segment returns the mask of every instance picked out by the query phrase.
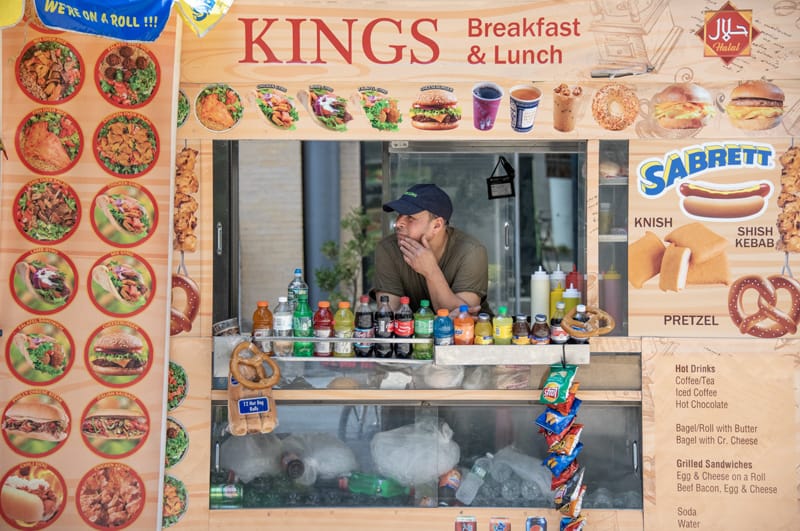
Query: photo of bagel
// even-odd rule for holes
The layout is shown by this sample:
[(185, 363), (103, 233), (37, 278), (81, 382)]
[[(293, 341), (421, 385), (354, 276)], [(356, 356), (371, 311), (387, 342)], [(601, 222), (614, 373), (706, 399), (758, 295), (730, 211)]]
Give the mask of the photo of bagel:
[(130, 383), (146, 372), (149, 364), (149, 350), (138, 336), (125, 332), (116, 332), (106, 333), (95, 339), (91, 346), (91, 350), (88, 357), (88, 365), (93, 373), (105, 381), (112, 383)]
[(15, 439), (34, 439), (42, 441), (59, 442), (66, 439), (69, 431), (69, 419), (64, 409), (56, 401), (46, 402), (26, 398), (15, 402), (5, 411), (2, 421), (2, 428), (15, 444), (19, 442)]
[(141, 308), (147, 303), (151, 294), (150, 283), (139, 269), (121, 261), (115, 256), (109, 260), (94, 267), (91, 273), (92, 287), (95, 300), (108, 311), (114, 312), (112, 305), (106, 303), (106, 298), (102, 294), (109, 294), (112, 302), (118, 302), (125, 310), (129, 311)]
[(730, 100), (725, 109), (730, 121), (736, 128), (744, 130), (765, 130), (773, 128), (780, 124), (783, 119), (785, 94), (781, 88), (774, 84), (764, 80), (750, 80), (741, 83), (731, 91)]
[(613, 131), (621, 131), (632, 125), (639, 112), (639, 101), (634, 89), (621, 83), (613, 82), (603, 86), (594, 94), (591, 107), (593, 117), (598, 124), (605, 129)]
[[(50, 381), (63, 375), (68, 366), (69, 356), (60, 343), (54, 338), (46, 334), (17, 332), (13, 335), (12, 345), (24, 360), (22, 367), (18, 366), (14, 367), (17, 372), (26, 374), (31, 369), (37, 371), (46, 381)], [(14, 356), (12, 352), (12, 362)]]
[(741, 221), (757, 217), (765, 211), (773, 191), (773, 184), (768, 181), (752, 181), (730, 184), (721, 184), (694, 180), (681, 183), (678, 187), (681, 210), (690, 218), (708, 221)]
[(97, 439), (128, 440), (144, 438), (149, 432), (149, 424), (145, 415), (140, 412), (124, 409), (111, 409), (99, 408), (85, 417), (81, 423), (81, 432), (84, 436)]
[(38, 302), (37, 306), (41, 309), (48, 308), (59, 308), (64, 306), (68, 303), (73, 292), (74, 276), (71, 270), (69, 275), (57, 267), (38, 259), (20, 260), (15, 264), (14, 271), (16, 276), (24, 286), (26, 299), (32, 298), (31, 303)]
[(654, 117), (659, 125), (666, 129), (697, 129), (703, 127), (714, 114), (714, 103), (711, 95), (707, 89), (692, 82), (671, 84), (656, 94), (652, 99)]
[(15, 475), (9, 475), (2, 486), (0, 497), (0, 507), (4, 516), (12, 522), (25, 524), (25, 527), (36, 526), (52, 520), (58, 515), (63, 503), (63, 495), (59, 495), (53, 488), (47, 480), (40, 478), (26, 478)]

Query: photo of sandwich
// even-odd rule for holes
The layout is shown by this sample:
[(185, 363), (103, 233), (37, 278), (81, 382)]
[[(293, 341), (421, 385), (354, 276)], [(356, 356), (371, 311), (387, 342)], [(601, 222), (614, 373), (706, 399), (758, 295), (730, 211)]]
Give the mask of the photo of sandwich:
[(257, 106), (261, 111), (268, 123), (280, 129), (289, 130), (294, 130), (299, 119), (299, 114), (295, 106), (293, 98), (287, 95), (284, 88), (268, 84), (262, 84), (257, 86), (254, 96), (255, 102)]
[(67, 438), (69, 427), (69, 420), (64, 408), (54, 401), (47, 402), (32, 395), (11, 403), (3, 415), (2, 428), (7, 436), (15, 442), (20, 442), (16, 439), (36, 439), (41, 441), (60, 442)]
[(731, 91), (730, 100), (725, 109), (727, 115), (734, 126), (744, 130), (766, 130), (776, 127), (781, 121), (783, 117), (785, 96), (783, 90), (775, 84), (762, 80), (743, 81)]
[(402, 114), (399, 109), (397, 99), (389, 97), (386, 90), (375, 88), (360, 88), (358, 94), (358, 104), (360, 104), (370, 123), (373, 128), (378, 130), (397, 131), (402, 120)]
[(138, 186), (121, 186), (117, 185), (103, 190), (96, 196), (94, 201), (92, 222), (99, 235), (113, 244), (124, 246), (137, 244), (148, 238), (152, 233), (154, 226), (156, 209), (154, 200), (146, 189)]
[(244, 109), (240, 95), (232, 88), (225, 84), (213, 84), (206, 87), (199, 92), (195, 100), (195, 111), (196, 117), (201, 124), (211, 131), (216, 132), (224, 132), (238, 124), (242, 117)]
[(0, 495), (0, 512), (6, 521), (15, 528), (34, 528), (38, 529), (51, 524), (60, 516), (63, 507), (65, 495), (65, 487), (62, 479), (41, 462), (34, 463), (23, 463), (12, 473), (6, 477), (3, 483)]
[(652, 98), (653, 114), (659, 126), (668, 129), (698, 129), (704, 126), (714, 114), (714, 104), (710, 92), (698, 84), (688, 82), (669, 85)]
[(139, 411), (128, 409), (97, 408), (83, 419), (81, 423), (81, 433), (86, 437), (97, 439), (124, 440), (140, 440), (147, 436), (149, 429), (147, 417)]
[(418, 129), (427, 130), (448, 130), (458, 127), (462, 114), (456, 97), (452, 91), (436, 88), (422, 89), (413, 105), (409, 114), (412, 126)]
[(311, 85), (307, 91), (300, 91), (297, 95), (298, 99), (305, 107), (319, 125), (332, 131), (342, 132), (347, 131), (347, 124), (352, 120), (352, 116), (348, 109), (348, 100), (335, 94), (333, 88), (320, 85)]
[(74, 292), (75, 274), (70, 263), (63, 260), (61, 255), (53, 252), (48, 252), (28, 256), (16, 263), (14, 267), (14, 294), (19, 302), (31, 309), (46, 312), (54, 311), (63, 308), (69, 303)]
[(16, 137), (17, 149), (23, 163), (34, 172), (46, 174), (54, 174), (63, 172), (70, 168), (77, 162), (82, 150), (82, 133), (76, 121), (70, 116), (62, 111), (54, 109), (41, 109), (33, 112), (23, 119)]
[(95, 339), (88, 355), (88, 366), (93, 373), (105, 383), (114, 384), (128, 384), (140, 378), (149, 369), (149, 350), (138, 336), (126, 332), (118, 331), (104, 334)]
[(31, 241), (38, 242), (56, 243), (64, 240), (72, 234), (79, 224), (81, 212), (79, 200), (76, 193), (70, 185), (60, 180), (49, 178), (42, 178), (30, 181), (21, 188), (16, 197), (13, 204), (13, 214), (15, 223), (21, 234)]
[(47, 334), (32, 332), (26, 333), (20, 330), (13, 334), (11, 341), (10, 357), (13, 368), (22, 378), (33, 383), (52, 382), (63, 376), (71, 362), (71, 349), (66, 350), (57, 339)]
[(152, 272), (145, 266), (143, 262), (133, 255), (114, 254), (108, 259), (100, 262), (92, 268), (91, 277), (91, 292), (94, 300), (98, 307), (109, 313), (116, 314), (130, 314), (144, 308), (149, 301), (152, 294), (151, 288), (153, 280)]

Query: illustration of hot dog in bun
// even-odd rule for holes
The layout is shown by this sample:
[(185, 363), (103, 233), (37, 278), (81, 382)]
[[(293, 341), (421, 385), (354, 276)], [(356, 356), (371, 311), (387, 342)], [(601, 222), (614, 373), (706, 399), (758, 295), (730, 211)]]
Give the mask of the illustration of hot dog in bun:
[(63, 502), (63, 497), (59, 496), (45, 479), (39, 478), (26, 478), (12, 475), (7, 478), (2, 486), (2, 493), (0, 497), (0, 506), (6, 517), (13, 521), (36, 525), (53, 519), (57, 514)]
[(711, 221), (740, 221), (755, 218), (763, 213), (773, 192), (773, 185), (768, 181), (750, 181), (732, 184), (723, 184), (692, 180), (680, 184), (678, 188), (681, 209), (687, 216), (695, 219)]

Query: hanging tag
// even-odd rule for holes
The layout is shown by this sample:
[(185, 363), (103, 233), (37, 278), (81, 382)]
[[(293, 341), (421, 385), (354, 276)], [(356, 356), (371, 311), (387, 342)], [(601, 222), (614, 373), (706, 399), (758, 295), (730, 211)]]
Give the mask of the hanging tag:
[[(488, 196), (490, 200), (495, 199), (511, 197), (515, 196), (514, 184), (515, 170), (507, 160), (501, 155), (491, 175), (487, 180)], [(502, 165), (505, 175), (497, 175), (498, 168)]]

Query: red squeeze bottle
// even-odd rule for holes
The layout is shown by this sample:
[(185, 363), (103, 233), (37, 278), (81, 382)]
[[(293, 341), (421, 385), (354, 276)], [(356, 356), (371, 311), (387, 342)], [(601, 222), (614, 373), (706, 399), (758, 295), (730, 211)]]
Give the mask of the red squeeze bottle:
[(578, 272), (576, 264), (573, 264), (573, 270), (567, 274), (565, 284), (565, 288), (570, 286), (575, 288), (582, 296), (583, 292), (583, 275)]

